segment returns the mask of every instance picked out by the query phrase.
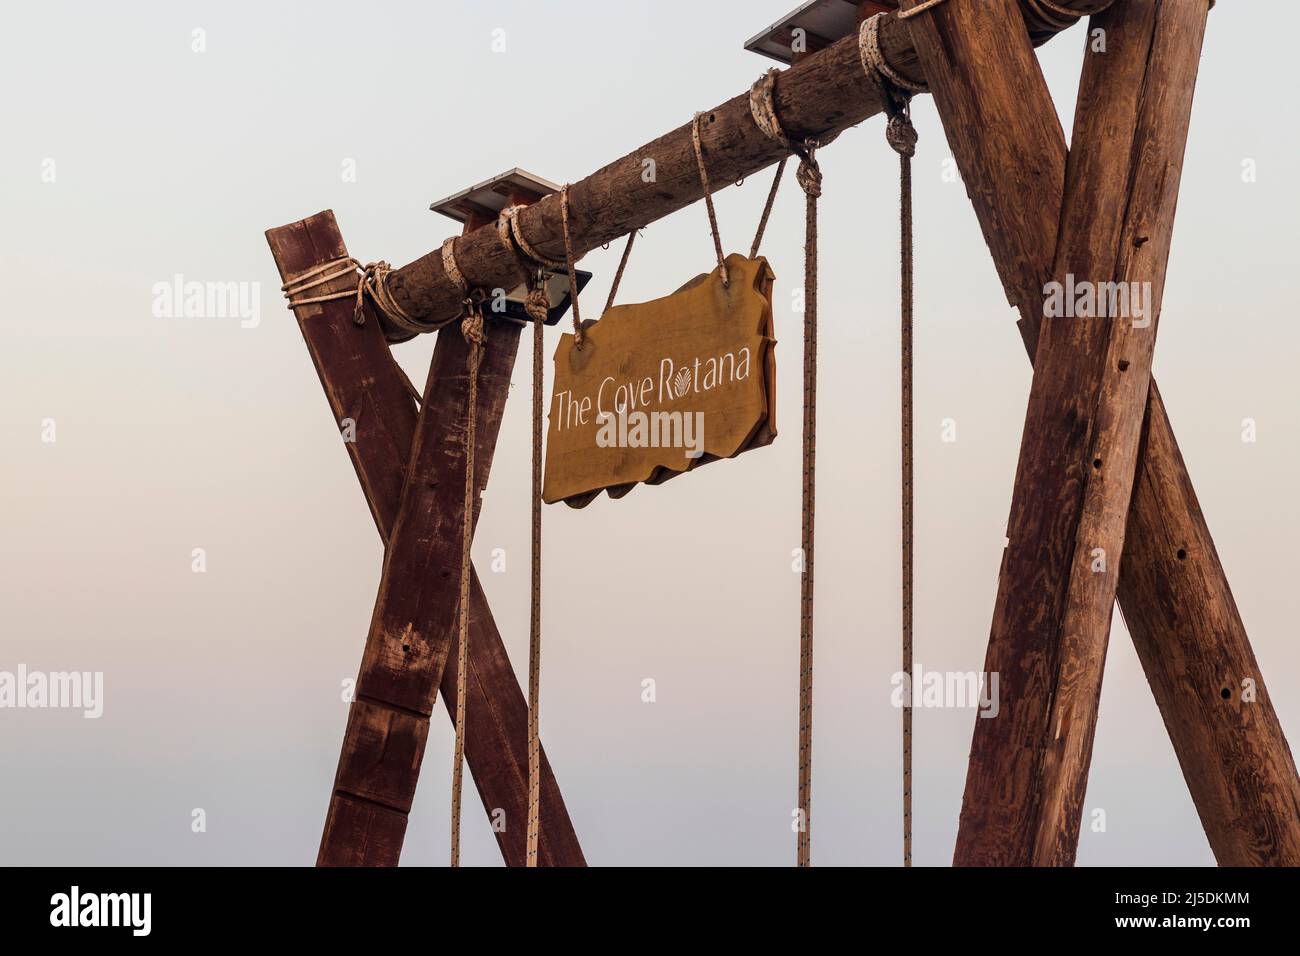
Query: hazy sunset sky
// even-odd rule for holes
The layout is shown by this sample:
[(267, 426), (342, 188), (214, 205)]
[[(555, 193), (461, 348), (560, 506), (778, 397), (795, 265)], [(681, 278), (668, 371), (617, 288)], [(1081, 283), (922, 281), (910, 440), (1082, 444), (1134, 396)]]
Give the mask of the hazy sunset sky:
[[(428, 203), (517, 165), (557, 182), (575, 180), (744, 90), (771, 64), (741, 46), (796, 1), (275, 4), (235, 3), (16, 4), (0, 37), (5, 142), (0, 152), (0, 251), (8, 300), (0, 325), (0, 669), (103, 671), (103, 717), (90, 721), (74, 710), (0, 710), (0, 863), (311, 865), (317, 849), (346, 717), (341, 684), (356, 673), (378, 585), (382, 547), (298, 331), (262, 232), (330, 207), (354, 256), (406, 264), (459, 230)], [(790, 176), (763, 241), (773, 270), (780, 435), (770, 447), (580, 510), (546, 508), (541, 734), (590, 864), (793, 864), (798, 670), (799, 423), (803, 204)], [(1210, 13), (1154, 362), (1163, 396), (1278, 714), (1293, 743), (1300, 737), (1300, 591), (1294, 584), (1300, 413), (1297, 235), (1295, 5), (1271, 3), (1266, 31), (1256, 5), (1227, 1)], [(876, 117), (823, 151), (813, 858), (820, 865), (895, 864), (901, 860), (900, 713), (889, 701), (900, 659), (897, 164)], [(931, 101), (916, 99), (916, 660), (928, 671), (982, 668), (1031, 370), (963, 185), (944, 175), (950, 153)], [(1086, 808), (1106, 810), (1107, 832), (1081, 835), (1080, 864), (1213, 864), (1213, 859), (1121, 616), (1115, 615)], [(517, 674), (527, 674), (530, 362), (522, 348), (473, 552)], [(915, 862), (950, 863), (974, 718), (972, 709), (916, 711)], [(705, 209), (698, 204), (650, 226), (637, 244), (619, 294), (624, 303), (662, 296), (714, 264)], [(402, 862), (446, 864), (452, 732), (441, 705), (435, 714)], [(176, 278), (256, 284), (257, 319), (156, 317), (153, 287)], [(766, 171), (716, 197), (727, 251), (747, 250), (770, 180)], [(1085, 35), (1077, 26), (1038, 51), (1068, 136)], [(492, 833), (467, 780), (463, 857), (469, 865), (500, 865)], [(622, 246), (590, 253), (585, 314), (598, 314)], [(433, 338), (395, 347), (412, 379), (424, 382)], [(657, 702), (641, 702), (643, 679), (656, 680)], [(487, 571), (496, 548), (506, 552), (505, 573)], [(1258, 441), (1242, 442), (1244, 418), (1257, 421)], [(207, 832), (190, 832), (195, 808), (206, 811)], [(206, 552), (206, 573), (191, 571), (194, 548)], [(941, 442), (944, 419), (955, 420), (956, 442)]]

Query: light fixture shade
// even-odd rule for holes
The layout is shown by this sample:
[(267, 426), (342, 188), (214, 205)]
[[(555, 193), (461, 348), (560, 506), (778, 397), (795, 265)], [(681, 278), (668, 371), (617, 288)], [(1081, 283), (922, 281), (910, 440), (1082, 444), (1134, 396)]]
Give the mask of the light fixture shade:
[[(548, 299), (551, 305), (545, 324), (550, 325), (556, 324), (570, 308), (571, 300), (568, 274), (565, 270), (547, 270), (545, 276)], [(520, 285), (505, 296), (504, 317), (527, 324), (532, 322), (524, 307), (527, 290), (525, 285)], [(593, 276), (591, 272), (574, 269), (579, 294)], [(485, 304), (485, 308), (490, 308), (491, 299)]]

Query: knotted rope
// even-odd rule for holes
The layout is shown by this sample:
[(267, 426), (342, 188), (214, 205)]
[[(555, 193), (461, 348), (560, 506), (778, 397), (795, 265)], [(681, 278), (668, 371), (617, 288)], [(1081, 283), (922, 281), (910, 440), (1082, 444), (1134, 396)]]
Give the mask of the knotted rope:
[[(775, 81), (779, 71), (768, 70), (750, 89), (750, 109), (756, 124), (763, 133), (802, 159), (795, 177), (806, 196), (805, 281), (804, 319), (801, 538), (803, 568), (800, 585), (799, 741), (797, 783), (799, 826), (797, 838), (797, 867), (810, 867), (811, 818), (813, 681), (816, 413), (818, 244), (817, 201), (822, 191), (822, 175), (814, 154), (819, 143), (810, 140), (800, 144), (791, 140), (782, 127), (775, 106)], [(749, 257), (755, 257), (787, 159), (781, 158)]]
[[(880, 92), (881, 101), (889, 117), (886, 129), (886, 141), (900, 156), (900, 222), (901, 378), (900, 401), (901, 423), (901, 506), (902, 648), (903, 671), (907, 676), (909, 693), (904, 702), (902, 727), (903, 771), (903, 833), (904, 867), (912, 866), (912, 734), (913, 614), (913, 363), (913, 244), (911, 160), (915, 153), (917, 135), (910, 119), (910, 94), (917, 85), (895, 84), (895, 73), (889, 69), (878, 47), (878, 15), (864, 22), (860, 34), (860, 53), (865, 70)], [(920, 12), (920, 6), (909, 12)]]
[[(437, 326), (419, 321), (404, 310), (393, 297), (386, 281), (393, 270), (388, 262), (380, 260), (363, 265), (351, 256), (342, 256), (309, 269), (289, 279), (281, 288), (290, 308), (351, 298), (355, 300), (353, 322), (359, 326), (365, 323), (364, 301), (368, 295), (375, 307), (395, 326), (405, 332), (413, 334), (434, 330)], [(349, 275), (356, 277), (356, 288), (309, 296), (301, 294)]]
[(700, 118), (702, 113), (696, 112), (692, 121), (692, 141), (703, 191), (719, 268), (724, 288), (729, 286), (729, 277), (719, 232), (716, 214), (711, 194), (711, 187), (707, 169), (704, 159), (700, 130)]
[(818, 247), (817, 202), (822, 190), (822, 176), (815, 158), (816, 142), (809, 141), (795, 177), (806, 195), (804, 346), (803, 364), (802, 513), (801, 544), (804, 561), (800, 600), (800, 676), (798, 798), (803, 824), (797, 840), (797, 866), (810, 867), (812, 756), (814, 571), (817, 339), (817, 267)]
[[(528, 755), (528, 781), (526, 839), (526, 867), (537, 867), (539, 859), (540, 815), (540, 745), (539, 722), (541, 634), (541, 540), (543, 397), (544, 365), (543, 334), (550, 307), (546, 286), (546, 268), (559, 268), (559, 262), (549, 263), (523, 242), (518, 229), (517, 214), (522, 207), (512, 206), (503, 211), (497, 222), (497, 232), (504, 247), (517, 257), (528, 286), (524, 307), (533, 324), (531, 411), (532, 415), (531, 483), (530, 640), (529, 653), (527, 749)], [(567, 230), (567, 185), (561, 193), (562, 215), (565, 221), (566, 261), (571, 244)], [(576, 282), (570, 272), (571, 296), (577, 306)]]
[(549, 306), (546, 290), (540, 274), (529, 290), (525, 305), (526, 312), (533, 319), (532, 443), (531, 562), (528, 739), (528, 801), (526, 867), (537, 867), (540, 829), (540, 748), (539, 725), (541, 635), (541, 542), (543, 387), (544, 362), (543, 351), (543, 332)]
[(482, 311), (477, 304), (467, 304), (467, 311), (461, 325), (461, 332), (469, 347), (467, 359), (468, 393), (465, 438), (465, 475), (461, 553), (456, 686), (457, 690), (451, 807), (451, 867), (460, 866), (460, 833), (465, 731), (471, 564), (471, 547), (474, 521), (476, 429), (478, 390), (478, 376), (485, 340)]

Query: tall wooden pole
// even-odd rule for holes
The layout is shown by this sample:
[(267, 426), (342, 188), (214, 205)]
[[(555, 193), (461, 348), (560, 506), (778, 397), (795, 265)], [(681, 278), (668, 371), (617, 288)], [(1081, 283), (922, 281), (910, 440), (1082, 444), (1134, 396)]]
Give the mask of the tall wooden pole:
[[(1121, 606), (1215, 856), (1222, 865), (1300, 864), (1300, 788), (1293, 759), (1260, 673), (1157, 390), (1152, 381), (1118, 587)], [(1032, 359), (1038, 346), (1045, 283), (1050, 281), (1065, 179), (1066, 143), (1028, 37), (1018, 29), (1012, 0), (950, 0), (907, 22), (949, 142), (1010, 301), (1019, 308), (1021, 333)], [(977, 722), (955, 859), (958, 865), (1024, 865), (1033, 861), (1032, 805), (1039, 757), (1050, 718), (1049, 688), (1056, 649), (1022, 633), (991, 637), (985, 668), (999, 673), (1004, 700), (999, 717)], [(1253, 682), (1254, 696), (1247, 701), (1237, 690), (1247, 677)]]
[[(353, 302), (341, 300), (296, 308), (298, 321), (336, 420), (354, 438), (346, 444), (382, 539), (387, 543), (396, 521), (418, 415), (418, 406), (372, 315), (364, 326), (352, 324)], [(466, 709), (466, 758), (507, 866), (524, 865), (527, 771), (526, 704), (476, 574), (471, 581), (471, 622)], [(389, 780), (401, 776), (407, 781), (386, 789), (412, 793), (428, 727), (425, 715), (408, 715), (410, 720), (386, 719), (384, 706), (361, 700), (350, 717), (348, 733), (374, 732), (384, 759), (371, 765), (370, 771)], [(363, 865), (396, 863), (410, 801), (385, 796), (385, 785), (370, 788), (375, 800), (397, 805), (346, 815), (359, 829), (346, 840), (352, 850), (331, 855), (330, 861)], [(347, 254), (332, 213), (325, 212), (266, 233), (279, 269), (285, 278)], [(554, 775), (543, 752), (541, 863), (548, 866), (582, 866), (585, 861)], [(445, 707), (453, 714), (456, 704), (455, 651), (453, 643), (440, 687)], [(339, 289), (354, 285), (354, 280), (339, 280)]]

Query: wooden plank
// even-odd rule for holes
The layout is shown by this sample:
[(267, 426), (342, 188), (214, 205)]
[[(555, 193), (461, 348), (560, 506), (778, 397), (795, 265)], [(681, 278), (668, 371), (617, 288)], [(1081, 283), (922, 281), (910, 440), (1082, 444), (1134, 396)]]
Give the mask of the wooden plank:
[[(571, 231), (576, 256), (700, 200), (703, 194), (693, 149), (689, 116), (683, 125), (570, 185)], [(844, 130), (882, 111), (877, 89), (861, 68), (857, 35), (842, 38), (783, 72), (775, 88), (776, 111), (791, 139), (815, 138), (825, 144)], [(751, 117), (748, 90), (703, 114), (700, 133), (714, 189), (722, 189), (773, 164), (784, 155), (780, 146), (762, 134)], [(389, 283), (396, 301), (409, 313), (431, 322), (451, 322), (460, 310), (460, 291), (444, 272), (439, 248), (394, 272)], [(482, 228), (455, 241), (457, 266), (472, 285), (483, 288), (515, 288), (523, 279), (513, 255), (503, 248), (493, 228)], [(523, 233), (542, 254), (559, 260), (564, 257), (559, 196), (553, 194), (526, 208), (517, 219)], [(880, 25), (880, 45), (891, 66), (912, 79), (922, 79), (907, 22), (898, 20), (896, 14), (887, 14)], [(1083, 8), (1096, 0), (1061, 0), (1066, 7)], [(653, 160), (653, 178), (648, 180), (646, 160)], [(406, 335), (392, 328), (391, 337), (398, 341)]]
[[(1148, 398), (1141, 453), (1118, 585), (1120, 603), (1215, 856), (1223, 865), (1300, 864), (1300, 786), (1286, 739), (1271, 703), (1154, 382)], [(1016, 11), (1010, 0), (952, 0), (910, 21), (912, 38), (952, 150), (1009, 299), (1021, 312), (1020, 328), (1031, 360), (1037, 349), (1045, 283), (1050, 279), (1065, 177), (1066, 141), (1028, 40), (1007, 27)], [(1049, 721), (1048, 683), (1055, 652), (1025, 635), (990, 640), (985, 668), (999, 673), (1004, 704), (998, 719), (977, 720), (954, 862), (960, 865), (1018, 865), (1032, 861), (1033, 831), (1025, 829), (1039, 749)], [(1219, 695), (1248, 676), (1255, 682), (1253, 701)]]
[[(337, 422), (352, 419), (356, 439), (346, 445), (382, 539), (386, 542), (396, 521), (417, 420), (417, 402), (372, 317), (360, 328), (352, 323), (352, 303), (346, 300), (296, 308), (297, 319)], [(476, 575), (472, 581), (468, 700), (466, 704), (466, 756), (485, 811), (504, 811), (506, 829), (495, 834), (507, 865), (524, 865), (527, 773), (527, 706)], [(370, 734), (374, 745), (352, 752), (391, 754), (394, 759), (339, 767), (350, 788), (372, 799), (388, 799), (398, 808), (380, 812), (371, 804), (343, 799), (332, 803), (325, 841), (355, 848), (335, 856), (334, 862), (360, 864), (397, 861), (427, 727), (427, 717), (358, 700), (349, 716), (349, 732)], [(283, 278), (347, 254), (332, 213), (328, 211), (266, 233)], [(541, 861), (543, 865), (586, 865), (561, 794), (543, 750)], [(449, 715), (455, 713), (455, 645), (440, 688)], [(373, 786), (365, 782), (368, 772), (378, 779)]]

